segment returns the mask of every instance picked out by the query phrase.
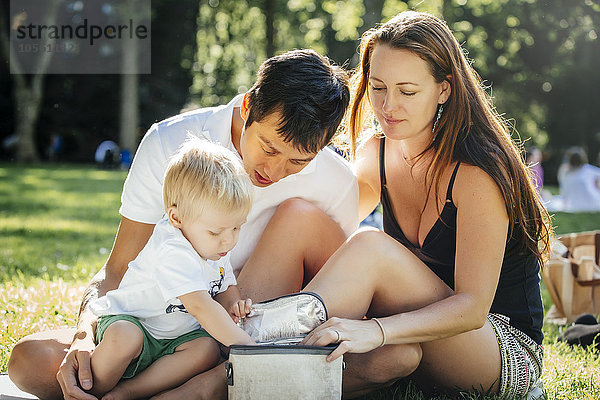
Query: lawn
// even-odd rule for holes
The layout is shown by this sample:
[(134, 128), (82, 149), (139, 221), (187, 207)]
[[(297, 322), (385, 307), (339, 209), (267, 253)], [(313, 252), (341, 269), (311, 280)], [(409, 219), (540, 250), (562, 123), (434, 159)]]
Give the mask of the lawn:
[[(120, 194), (126, 173), (121, 171), (102, 171), (90, 166), (58, 165), (20, 166), (0, 164), (0, 279), (0, 371), (5, 371), (11, 349), (20, 338), (30, 333), (63, 326), (73, 326), (80, 298), (86, 283), (105, 261), (110, 250), (119, 219)], [(546, 352), (543, 380), (550, 399), (600, 399), (600, 355), (596, 352), (572, 349), (556, 341), (560, 328), (547, 324), (544, 328), (546, 337), (544, 344)], [(557, 233), (576, 232), (600, 228), (600, 213), (586, 213), (578, 214), (556, 213), (553, 218)], [(367, 396), (363, 399), (420, 399), (422, 395), (412, 387), (396, 386)], [(494, 397), (464, 395), (465, 399), (493, 399)], [(545, 308), (550, 306), (547, 294)]]

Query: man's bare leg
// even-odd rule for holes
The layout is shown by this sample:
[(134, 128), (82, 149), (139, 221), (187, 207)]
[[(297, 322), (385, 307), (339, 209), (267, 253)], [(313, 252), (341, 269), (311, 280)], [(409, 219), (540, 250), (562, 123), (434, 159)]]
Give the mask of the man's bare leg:
[(177, 388), (167, 391), (152, 397), (153, 400), (203, 399), (227, 399), (228, 390), (225, 364), (224, 362), (211, 369), (190, 379), (182, 385)]
[[(266, 300), (281, 295), (299, 291), (320, 269), (327, 260), (345, 240), (345, 236), (339, 225), (317, 207), (306, 201), (299, 199), (290, 199), (281, 204), (267, 225), (255, 250), (243, 268), (237, 279), (242, 296), (251, 298), (255, 302)], [(162, 400), (187, 398), (204, 399), (227, 399), (227, 381), (224, 364), (220, 364), (214, 368), (191, 379), (179, 388), (164, 393), (153, 398)]]
[(15, 346), (11, 354), (8, 365), (9, 378), (22, 390), (43, 399), (59, 399), (63, 398), (62, 392), (57, 380), (56, 375), (76, 332), (75, 328), (46, 331), (33, 334), (21, 339)]

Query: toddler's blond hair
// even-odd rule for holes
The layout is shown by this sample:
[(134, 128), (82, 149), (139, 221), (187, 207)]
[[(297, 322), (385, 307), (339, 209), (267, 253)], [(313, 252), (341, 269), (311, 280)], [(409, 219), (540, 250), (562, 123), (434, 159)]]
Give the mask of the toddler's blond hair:
[(241, 160), (231, 151), (217, 144), (194, 137), (189, 137), (171, 159), (165, 174), (163, 189), (163, 198), (165, 210), (172, 206), (176, 206), (178, 214), (182, 221), (194, 221), (204, 209), (218, 208), (227, 211), (236, 211), (241, 210), (249, 212), (252, 204), (252, 196), (253, 186), (243, 167)]

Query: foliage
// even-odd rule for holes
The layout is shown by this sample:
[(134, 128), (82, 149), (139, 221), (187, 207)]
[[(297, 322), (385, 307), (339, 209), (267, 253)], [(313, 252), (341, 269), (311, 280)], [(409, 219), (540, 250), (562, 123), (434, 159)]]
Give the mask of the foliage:
[[(247, 91), (255, 80), (255, 73), (262, 62), (268, 55), (267, 43), (272, 43), (275, 54), (296, 48), (311, 48), (334, 59), (341, 63), (352, 56), (359, 33), (358, 29), (362, 24), (361, 16), (365, 11), (362, 0), (353, 0), (345, 2), (326, 0), (317, 2), (310, 0), (262, 0), (213, 0), (200, 5), (197, 40), (198, 49), (196, 62), (194, 66), (194, 82), (191, 89), (192, 100), (196, 105), (211, 106), (226, 103), (235, 95)], [(339, 59), (335, 51), (343, 47), (351, 46), (348, 53)], [(272, 21), (274, 32), (273, 37), (268, 37), (266, 21)], [(265, 6), (269, 1), (272, 5), (270, 14)]]
[(541, 1), (523, 0), (454, 0), (445, 3), (444, 14), (459, 41), (463, 42), (473, 61), (473, 65), (494, 89), (493, 93), (499, 110), (506, 112), (506, 116), (515, 121), (514, 125), (523, 138), (531, 137), (536, 145), (557, 151), (571, 145), (583, 145), (588, 149), (593, 159), (600, 149), (600, 127), (593, 111), (600, 108), (600, 102), (592, 89), (600, 87), (600, 78), (597, 73), (597, 67), (600, 63), (600, 42), (597, 31), (600, 24), (600, 4), (590, 0), (575, 3), (568, 0), (545, 0)]
[[(63, 137), (63, 149), (58, 159), (81, 162), (91, 162), (98, 143), (108, 139), (118, 142), (120, 85), (118, 75), (46, 75), (44, 88), (45, 92), (39, 121), (37, 125), (36, 142), (38, 151), (45, 159), (52, 135), (57, 134)], [(192, 81), (191, 71), (196, 49), (196, 17), (198, 10), (198, 0), (153, 0), (151, 4), (152, 18), (151, 24), (152, 34), (151, 50), (152, 54), (151, 74), (139, 76), (140, 83), (139, 98), (141, 111), (140, 122), (136, 135), (139, 139), (152, 123), (178, 113), (188, 99), (188, 90)], [(4, 117), (0, 122), (0, 159), (14, 159), (14, 151), (2, 149), (2, 140), (14, 133), (16, 121), (16, 106), (10, 95), (14, 77), (9, 74), (8, 61), (0, 56), (0, 85), (2, 95), (0, 99), (0, 112)]]

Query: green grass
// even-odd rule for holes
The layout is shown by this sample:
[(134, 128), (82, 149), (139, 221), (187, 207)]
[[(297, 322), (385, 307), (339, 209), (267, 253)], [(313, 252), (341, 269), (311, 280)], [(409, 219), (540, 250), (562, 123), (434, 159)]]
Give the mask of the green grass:
[(90, 166), (52, 165), (26, 166), (0, 165), (0, 268), (0, 371), (6, 371), (9, 354), (16, 341), (25, 335), (42, 330), (74, 324), (78, 306), (84, 286), (105, 261), (112, 245), (119, 219), (120, 194), (126, 173), (121, 171), (102, 171)]
[(575, 213), (555, 212), (551, 213), (553, 220), (553, 225), (555, 228), (555, 232), (557, 235), (574, 232), (579, 232), (596, 230), (600, 230), (600, 213), (593, 213), (589, 212), (581, 213)]
[[(101, 171), (91, 167), (75, 165), (52, 165), (24, 166), (0, 164), (0, 369), (5, 372), (10, 352), (17, 341), (25, 335), (43, 330), (73, 325), (81, 296), (86, 283), (105, 261), (112, 244), (119, 219), (120, 194), (126, 174), (120, 171)], [(546, 352), (543, 380), (550, 399), (600, 399), (600, 355), (596, 352), (570, 348), (557, 341), (559, 327), (546, 324), (544, 345)], [(554, 222), (557, 234), (600, 229), (600, 213), (571, 214), (554, 213)], [(365, 396), (362, 400), (395, 399), (425, 399), (423, 395), (412, 386), (397, 385)], [(463, 394), (462, 399), (495, 399), (491, 396)], [(547, 309), (550, 305), (547, 291), (544, 295)]]
[(0, 166), (0, 240), (2, 244), (0, 251), (0, 282), (26, 282), (36, 278), (62, 278), (69, 281), (87, 280), (105, 260), (112, 243), (119, 219), (120, 192), (126, 173), (119, 171), (102, 171), (92, 167), (43, 165), (31, 167)]

